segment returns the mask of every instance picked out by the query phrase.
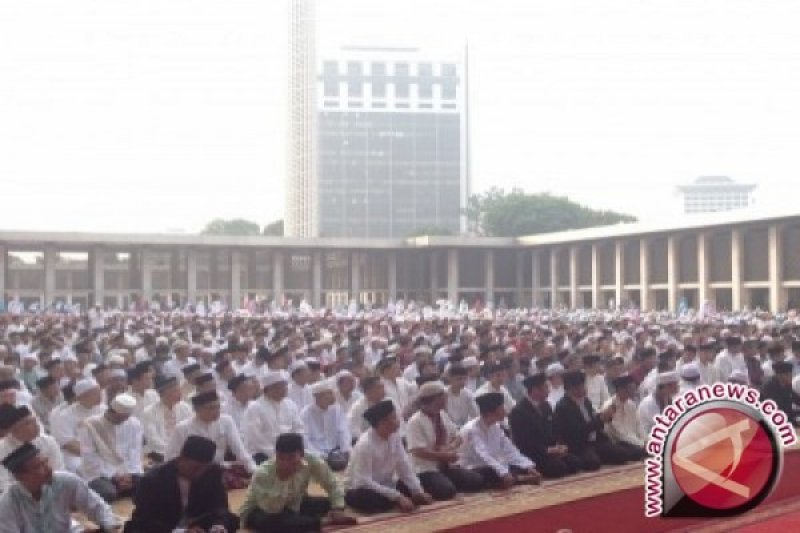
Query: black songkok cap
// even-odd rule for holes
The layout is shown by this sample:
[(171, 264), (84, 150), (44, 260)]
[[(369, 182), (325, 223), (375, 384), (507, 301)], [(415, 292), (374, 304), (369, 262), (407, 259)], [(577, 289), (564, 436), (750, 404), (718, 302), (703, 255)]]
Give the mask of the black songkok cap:
[(191, 400), (193, 407), (196, 408), (215, 401), (219, 401), (219, 397), (216, 391), (210, 391), (199, 394), (194, 395)]
[(213, 381), (213, 374), (210, 372), (206, 372), (196, 377), (193, 381), (194, 385), (197, 386)]
[(44, 376), (36, 381), (36, 387), (40, 390), (48, 387), (55, 383), (55, 379), (50, 376)]
[(25, 443), (5, 457), (2, 461), (3, 466), (9, 471), (14, 474), (22, 470), (27, 462), (38, 455), (39, 451), (35, 446), (30, 443)]
[(595, 354), (586, 354), (588, 355), (584, 355), (582, 361), (584, 366), (590, 366), (599, 363), (601, 359), (599, 355)]
[(0, 391), (3, 391), (11, 389), (18, 389), (19, 385), (18, 380), (13, 379), (0, 380)]
[(0, 407), (0, 430), (8, 430), (17, 422), (23, 419), (31, 414), (30, 409), (26, 406), (15, 407), (15, 406), (8, 404), (2, 404)]
[(231, 392), (235, 391), (238, 387), (247, 382), (248, 377), (243, 374), (238, 374), (238, 375), (229, 380), (227, 387)]
[(364, 417), (372, 427), (376, 427), (380, 422), (382, 420), (395, 411), (394, 403), (389, 399), (384, 399), (367, 409), (364, 413)]
[(785, 374), (793, 372), (793, 367), (792, 363), (785, 361), (780, 361), (778, 362), (774, 362), (772, 366), (773, 370), (775, 374)]
[(499, 392), (490, 392), (488, 393), (482, 394), (476, 397), (475, 400), (477, 404), (481, 415), (495, 411), (504, 404), (505, 399), (503, 394)]
[(200, 365), (196, 363), (192, 363), (183, 367), (182, 370), (184, 376), (187, 376), (193, 372), (194, 372), (201, 369)]
[(254, 358), (259, 361), (269, 361), (272, 355), (269, 349), (264, 346), (258, 347), (258, 349)]
[(211, 440), (202, 436), (192, 435), (187, 438), (180, 452), (181, 457), (203, 463), (211, 463), (214, 459), (216, 452), (216, 444)]
[(291, 453), (304, 452), (303, 437), (297, 433), (284, 433), (279, 435), (276, 441), (275, 449), (276, 453), (288, 454)]
[(618, 390), (618, 389), (623, 388), (631, 384), (636, 383), (633, 377), (629, 375), (625, 374), (617, 377), (612, 380), (612, 384), (614, 388)]
[(585, 383), (585, 375), (582, 371), (576, 370), (574, 371), (570, 371), (563, 374), (563, 384), (565, 389), (571, 388)]
[(172, 376), (168, 376), (158, 375), (154, 381), (154, 387), (157, 392), (161, 392), (166, 389), (173, 385), (177, 385), (177, 378)]
[(535, 387), (539, 387), (543, 386), (546, 382), (546, 375), (543, 373), (537, 373), (532, 375), (528, 376), (523, 380), (523, 384), (528, 391)]

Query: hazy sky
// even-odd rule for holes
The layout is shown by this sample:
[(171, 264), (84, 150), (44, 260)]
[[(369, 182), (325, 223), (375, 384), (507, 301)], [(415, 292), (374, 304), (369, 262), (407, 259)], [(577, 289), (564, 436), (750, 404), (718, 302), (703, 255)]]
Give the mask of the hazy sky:
[[(800, 5), (795, 0), (400, 0), (318, 0), (319, 55), (341, 44), (470, 44), (473, 184), (477, 191), (496, 185), (565, 194), (590, 206), (628, 211), (643, 218), (680, 213), (673, 187), (702, 175), (723, 175), (758, 184), (757, 201), (761, 208), (790, 209), (800, 193)], [(288, 0), (2, 0), (0, 12), (0, 229), (115, 231), (198, 231), (210, 218), (242, 216), (263, 224), (282, 217), (284, 193)]]

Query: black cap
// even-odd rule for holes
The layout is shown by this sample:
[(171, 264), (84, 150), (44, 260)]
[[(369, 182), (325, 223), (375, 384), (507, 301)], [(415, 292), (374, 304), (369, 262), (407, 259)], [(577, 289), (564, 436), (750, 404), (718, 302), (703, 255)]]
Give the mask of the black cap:
[(49, 371), (52, 367), (58, 364), (62, 364), (63, 363), (60, 359), (56, 358), (54, 358), (49, 360), (42, 366)]
[(172, 376), (158, 375), (154, 381), (154, 386), (155, 390), (159, 393), (172, 386), (178, 384), (177, 378)]
[(547, 380), (545, 373), (537, 373), (532, 375), (528, 376), (523, 380), (523, 384), (528, 391), (536, 387), (544, 386)]
[(193, 382), (194, 386), (199, 386), (209, 382), (213, 381), (214, 377), (211, 372), (206, 372), (201, 374), (194, 379)]
[(194, 435), (190, 435), (183, 444), (180, 454), (181, 457), (203, 463), (211, 463), (214, 459), (216, 452), (216, 444), (209, 439), (201, 436)]
[(286, 454), (293, 453), (304, 453), (303, 436), (297, 433), (284, 433), (279, 435), (276, 441), (275, 449), (276, 453)]
[(785, 361), (779, 361), (773, 363), (772, 367), (775, 374), (785, 374), (789, 373), (789, 374), (793, 372), (793, 364), (789, 362)]
[(5, 457), (2, 461), (3, 466), (9, 471), (14, 474), (22, 470), (27, 462), (35, 457), (39, 454), (39, 450), (35, 446), (30, 443), (25, 443)]
[(503, 394), (499, 392), (487, 392), (489, 393), (482, 394), (476, 397), (475, 400), (482, 415), (496, 410), (504, 404), (505, 399)]
[(182, 370), (184, 376), (187, 376), (193, 372), (197, 371), (201, 369), (200, 365), (196, 363), (192, 363), (183, 367)]
[(565, 389), (571, 388), (585, 383), (585, 375), (582, 371), (578, 370), (573, 370), (563, 374), (563, 385)]
[(248, 377), (243, 374), (238, 374), (238, 375), (230, 379), (228, 383), (227, 387), (231, 392), (235, 391), (238, 387), (247, 382)]
[(380, 422), (382, 420), (395, 411), (394, 403), (389, 399), (385, 399), (378, 402), (366, 410), (363, 415), (364, 417), (372, 427), (376, 427)]
[(218, 372), (222, 372), (226, 367), (230, 365), (230, 360), (226, 359), (225, 359), (218, 361), (215, 365), (215, 370)]
[(394, 356), (386, 356), (377, 363), (376, 368), (376, 372), (380, 373), (382, 372), (396, 362), (397, 362), (397, 358)]
[(258, 347), (255, 357), (256, 361), (270, 361), (272, 354), (268, 348), (264, 346)]
[(144, 367), (137, 365), (127, 370), (127, 380), (132, 381), (138, 379), (147, 373), (147, 367)]
[(31, 413), (30, 409), (26, 406), (15, 407), (15, 406), (8, 404), (2, 404), (0, 407), (0, 430), (9, 430), (14, 424), (30, 415)]
[(56, 383), (55, 379), (50, 376), (44, 376), (36, 381), (36, 387), (40, 390), (48, 387)]
[(493, 363), (487, 363), (483, 365), (482, 370), (482, 374), (487, 377), (497, 372), (504, 371), (508, 368), (505, 365), (499, 362)]
[(588, 354), (583, 356), (582, 361), (584, 366), (590, 366), (599, 363), (601, 359), (599, 355), (595, 354)]
[(0, 391), (3, 391), (11, 389), (19, 389), (19, 384), (17, 380), (13, 379), (7, 379), (5, 380), (0, 380)]
[(633, 377), (629, 375), (625, 374), (617, 377), (612, 380), (612, 384), (615, 389), (619, 389), (627, 386), (636, 382)]
[(219, 397), (216, 391), (209, 391), (203, 393), (194, 395), (191, 399), (192, 406), (196, 408), (207, 404), (219, 400)]

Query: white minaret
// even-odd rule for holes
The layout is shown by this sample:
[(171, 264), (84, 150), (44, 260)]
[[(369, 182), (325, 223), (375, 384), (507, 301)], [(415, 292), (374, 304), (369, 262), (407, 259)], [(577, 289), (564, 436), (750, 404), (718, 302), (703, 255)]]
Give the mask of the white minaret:
[(290, 13), (289, 104), (289, 113), (287, 157), (287, 179), (284, 225), (284, 235), (296, 237), (312, 237), (318, 235), (317, 197), (314, 123), (316, 106), (315, 93), (316, 82), (314, 0), (290, 0)]

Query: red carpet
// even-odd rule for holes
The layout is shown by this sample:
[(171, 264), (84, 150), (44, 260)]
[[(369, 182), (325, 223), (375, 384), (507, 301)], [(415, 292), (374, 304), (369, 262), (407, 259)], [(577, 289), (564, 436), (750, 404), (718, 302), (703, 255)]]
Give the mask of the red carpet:
[[(677, 519), (647, 518), (644, 514), (644, 487), (638, 487), (508, 516), (447, 530), (453, 533), (476, 533), (487, 532), (494, 533), (555, 532), (561, 530), (570, 530), (574, 533), (607, 531), (612, 530), (616, 533), (651, 533), (678, 530), (688, 531), (698, 529), (728, 530), (741, 525), (749, 533), (800, 531), (800, 513), (793, 504), (787, 514), (783, 509), (789, 504), (800, 502), (800, 452), (786, 453), (783, 473), (776, 489), (759, 507), (739, 517), (714, 521), (698, 518), (683, 518)], [(756, 524), (751, 524), (754, 518), (760, 521)], [(764, 526), (776, 528), (766, 530)], [(763, 514), (764, 518), (756, 518)]]

